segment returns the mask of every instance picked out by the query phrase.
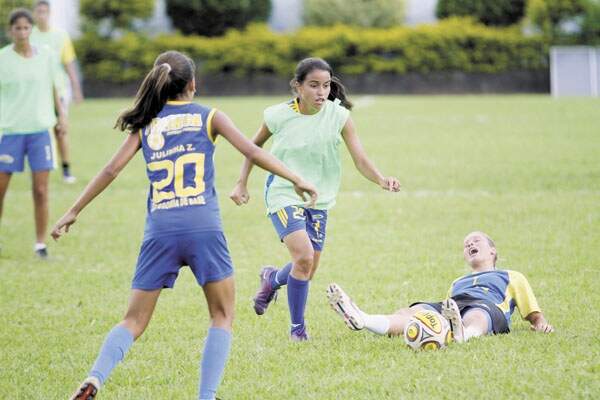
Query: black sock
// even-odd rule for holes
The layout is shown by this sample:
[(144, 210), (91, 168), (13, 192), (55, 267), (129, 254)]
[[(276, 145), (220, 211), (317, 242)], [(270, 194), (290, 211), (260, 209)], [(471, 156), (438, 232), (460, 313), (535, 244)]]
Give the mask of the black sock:
[(62, 165), (63, 174), (65, 175), (69, 175), (70, 173), (70, 164), (67, 162), (63, 162)]

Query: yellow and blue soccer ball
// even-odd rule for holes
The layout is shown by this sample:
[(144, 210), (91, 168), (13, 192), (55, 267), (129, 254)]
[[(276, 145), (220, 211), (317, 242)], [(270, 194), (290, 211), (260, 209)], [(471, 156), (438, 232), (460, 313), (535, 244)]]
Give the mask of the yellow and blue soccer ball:
[(449, 322), (438, 312), (428, 310), (415, 313), (406, 326), (404, 332), (404, 339), (408, 346), (414, 350), (435, 350), (445, 348), (452, 339), (452, 334)]

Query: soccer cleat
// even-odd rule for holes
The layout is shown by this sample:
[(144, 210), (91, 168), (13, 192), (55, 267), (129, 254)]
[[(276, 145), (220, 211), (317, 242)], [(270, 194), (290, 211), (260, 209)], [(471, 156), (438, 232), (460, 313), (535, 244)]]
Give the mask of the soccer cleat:
[(309, 337), (306, 331), (306, 327), (303, 325), (300, 327), (293, 327), (291, 331), (290, 338), (293, 342), (299, 342), (308, 341)]
[(78, 179), (74, 176), (69, 174), (64, 174), (63, 177), (63, 182), (67, 184), (74, 184), (77, 180)]
[(461, 343), (465, 341), (464, 338), (464, 327), (461, 316), (460, 311), (456, 303), (453, 299), (449, 298), (442, 302), (442, 315), (449, 321), (454, 339), (457, 343)]
[(38, 258), (42, 260), (47, 260), (48, 256), (48, 253), (47, 248), (45, 248), (35, 249), (35, 253)]
[(327, 296), (331, 307), (335, 311), (342, 317), (349, 329), (356, 331), (361, 330), (365, 327), (363, 316), (360, 310), (352, 301), (346, 293), (337, 284), (333, 283), (327, 287)]
[(98, 378), (91, 376), (86, 378), (69, 400), (93, 400), (95, 397), (100, 387), (100, 382)]
[(271, 301), (276, 300), (277, 296), (277, 289), (273, 289), (271, 283), (271, 277), (279, 271), (271, 266), (266, 266), (261, 270), (260, 275), (260, 288), (257, 292), (254, 298), (254, 310), (257, 315), (262, 315), (265, 313), (268, 306)]

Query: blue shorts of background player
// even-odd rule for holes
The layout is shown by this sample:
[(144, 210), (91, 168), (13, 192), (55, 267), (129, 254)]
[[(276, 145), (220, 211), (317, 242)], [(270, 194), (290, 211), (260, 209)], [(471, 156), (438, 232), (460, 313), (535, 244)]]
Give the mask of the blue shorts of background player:
[(314, 251), (322, 251), (325, 243), (327, 219), (327, 211), (314, 209), (305, 208), (298, 206), (289, 206), (269, 215), (274, 226), (281, 241), (288, 235), (294, 231), (303, 230), (307, 232), (312, 244)]
[(216, 231), (187, 233), (149, 238), (142, 243), (135, 273), (132, 283), (132, 289), (153, 290), (173, 287), (181, 266), (189, 266), (199, 285), (203, 287), (207, 283), (223, 280), (233, 274), (233, 267), (223, 232)]
[(24, 169), (25, 157), (27, 157), (30, 168), (33, 172), (54, 170), (54, 163), (53, 150), (49, 132), (45, 131), (23, 134), (3, 134), (0, 138), (0, 171), (8, 173), (23, 172)]

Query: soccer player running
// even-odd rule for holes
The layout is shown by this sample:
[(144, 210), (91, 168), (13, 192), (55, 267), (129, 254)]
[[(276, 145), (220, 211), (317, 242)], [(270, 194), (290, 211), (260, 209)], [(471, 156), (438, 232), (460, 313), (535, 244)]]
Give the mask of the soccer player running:
[(349, 328), (356, 331), (366, 329), (376, 334), (393, 336), (402, 335), (409, 320), (417, 312), (423, 310), (435, 310), (448, 319), (456, 342), (465, 342), (472, 338), (484, 335), (506, 333), (510, 331), (511, 316), (516, 306), (523, 318), (530, 322), (532, 330), (547, 333), (553, 332), (554, 328), (546, 320), (527, 280), (521, 273), (511, 270), (496, 269), (497, 251), (494, 243), (490, 237), (482, 232), (471, 232), (464, 240), (464, 259), (472, 269), (472, 273), (456, 279), (451, 285), (447, 299), (438, 303), (417, 302), (390, 315), (379, 315), (367, 314), (357, 307), (343, 290), (335, 283), (328, 286), (327, 293), (330, 305), (342, 317)]
[[(46, 0), (40, 0), (35, 3), (33, 11), (33, 15), (36, 26), (34, 26), (31, 36), (31, 42), (35, 44), (48, 46), (51, 50), (55, 52), (60, 61), (60, 75), (58, 91), (59, 97), (64, 109), (67, 114), (69, 106), (72, 97), (77, 104), (83, 101), (83, 97), (81, 88), (77, 73), (75, 52), (69, 36), (66, 31), (50, 26), (50, 3)], [(58, 149), (62, 167), (63, 181), (70, 184), (75, 183), (76, 179), (71, 173), (70, 166), (70, 159), (68, 138), (67, 134), (69, 130), (65, 129), (54, 131), (58, 146)]]
[[(295, 96), (292, 100), (267, 108), (264, 112), (264, 122), (252, 140), (260, 147), (273, 136), (271, 153), (289, 167), (315, 184), (319, 192), (319, 200), (314, 207), (306, 207), (294, 195), (292, 186), (280, 178), (271, 174), (266, 181), (265, 196), (268, 213), (281, 241), (285, 244), (292, 260), (280, 270), (270, 266), (264, 267), (260, 273), (260, 287), (254, 299), (254, 309), (257, 315), (263, 315), (280, 287), (287, 284), (288, 303), (291, 317), (291, 339), (295, 341), (308, 340), (304, 317), (309, 284), (318, 267), (325, 240), (328, 210), (334, 206), (340, 183), (341, 165), (338, 146), (343, 141), (351, 155), (355, 165), (362, 175), (385, 190), (396, 192), (400, 190), (400, 182), (394, 177), (385, 177), (368, 158), (357, 135), (352, 119), (349, 115), (352, 104), (347, 98), (345, 89), (326, 61), (318, 58), (307, 58), (298, 63), (294, 77), (290, 83)], [(247, 182), (252, 166), (251, 160), (246, 159), (242, 167), (240, 177), (230, 196), (237, 205), (246, 204), (250, 198), (247, 188)]]
[(33, 25), (33, 17), (27, 9), (14, 9), (9, 16), (9, 33), (13, 42), (0, 50), (0, 218), (2, 213), (4, 199), (13, 173), (23, 171), (26, 156), (32, 173), (32, 185), (36, 231), (35, 254), (44, 260), (48, 255), (46, 241), (48, 218), (48, 187), (49, 171), (54, 168), (53, 152), (49, 130), (53, 128), (59, 132), (64, 131), (66, 126), (65, 114), (56, 91), (58, 79), (58, 63), (51, 51), (42, 46), (32, 45), (29, 41)]
[(302, 198), (308, 193), (313, 204), (317, 198), (316, 189), (274, 157), (249, 141), (223, 112), (192, 102), (195, 91), (195, 66), (192, 60), (179, 52), (169, 51), (158, 56), (151, 71), (146, 76), (136, 96), (133, 108), (119, 115), (116, 126), (129, 133), (120, 148), (108, 163), (87, 186), (66, 214), (55, 225), (51, 235), (57, 240), (75, 222), (79, 213), (116, 178), (119, 173), (141, 148), (146, 164), (150, 183), (145, 230), (134, 276), (128, 309), (122, 321), (109, 332), (88, 377), (71, 398), (90, 400), (106, 381), (113, 369), (124, 357), (131, 345), (146, 330), (162, 288), (172, 288), (181, 267), (188, 264), (203, 290), (207, 301), (211, 324), (205, 344), (200, 371), (199, 400), (214, 399), (229, 354), (234, 308), (234, 284), (232, 264), (223, 232), (214, 181), (215, 175), (213, 157), (217, 136), (222, 136), (244, 155), (263, 168), (291, 182), (294, 192)]

